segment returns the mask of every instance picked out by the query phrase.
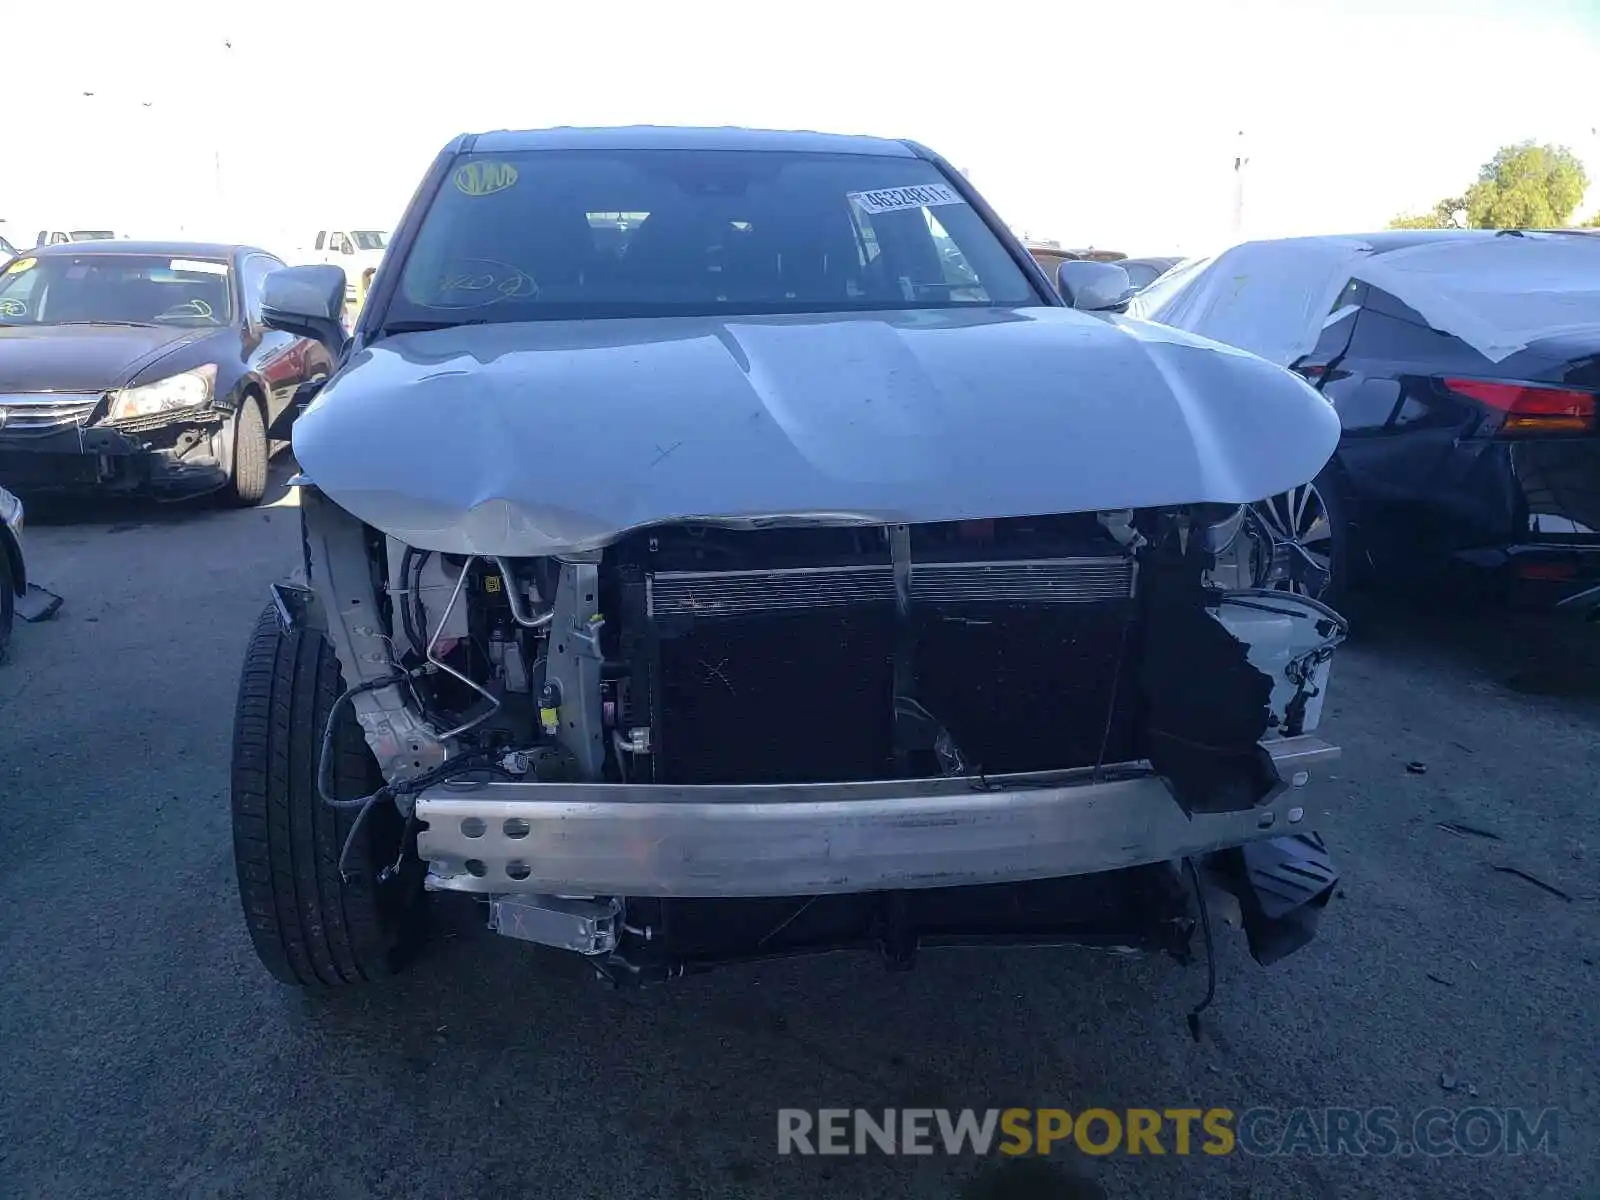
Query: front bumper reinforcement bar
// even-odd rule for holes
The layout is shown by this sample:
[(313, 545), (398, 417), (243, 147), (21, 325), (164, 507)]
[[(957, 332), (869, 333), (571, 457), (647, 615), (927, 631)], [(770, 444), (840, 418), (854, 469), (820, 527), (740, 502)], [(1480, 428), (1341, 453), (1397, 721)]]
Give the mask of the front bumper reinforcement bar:
[(1311, 736), (1264, 741), (1283, 782), (1259, 806), (1241, 811), (1186, 814), (1148, 764), (1003, 776), (791, 785), (695, 785), (522, 782), (442, 783), (420, 793), (418, 851), (430, 864), (430, 888), (488, 894), (705, 898), (813, 895), (990, 884), (1103, 872), (1208, 853), (1226, 847), (1309, 830), (1311, 824), (1298, 793), (1313, 768), (1337, 757), (1338, 749)]

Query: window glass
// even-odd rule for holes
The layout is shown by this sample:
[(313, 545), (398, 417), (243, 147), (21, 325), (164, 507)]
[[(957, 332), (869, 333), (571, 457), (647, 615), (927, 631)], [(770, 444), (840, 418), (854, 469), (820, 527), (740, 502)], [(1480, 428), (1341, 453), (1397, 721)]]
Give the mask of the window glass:
[(1142, 289), (1154, 282), (1162, 272), (1155, 265), (1144, 263), (1121, 263), (1129, 277), (1131, 285), (1136, 289)]
[(931, 163), (915, 158), (792, 152), (567, 150), (462, 156), (425, 214), (385, 321), (510, 320), (1037, 304), (1041, 300), (1002, 242)]
[(152, 255), (58, 253), (17, 259), (0, 274), (0, 319), (9, 324), (50, 325), (73, 323), (141, 324), (206, 327), (227, 324), (233, 313), (228, 281), (231, 269), (226, 262)]
[(245, 259), (241, 267), (240, 286), (246, 310), (253, 318), (259, 318), (263, 288), (267, 274), (283, 266), (281, 262), (267, 255), (261, 254), (252, 254)]

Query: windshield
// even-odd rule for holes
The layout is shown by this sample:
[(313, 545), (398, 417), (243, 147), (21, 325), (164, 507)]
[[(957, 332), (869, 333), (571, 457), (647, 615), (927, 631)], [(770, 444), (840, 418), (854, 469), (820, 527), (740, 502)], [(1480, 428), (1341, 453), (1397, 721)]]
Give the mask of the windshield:
[(488, 321), (935, 308), (1038, 304), (1041, 298), (995, 234), (932, 164), (920, 159), (845, 154), (666, 150), (563, 150), (462, 156), (425, 213), (384, 326)]
[(387, 236), (384, 232), (369, 230), (355, 230), (350, 234), (359, 250), (383, 250), (387, 244)]
[(224, 325), (231, 320), (230, 268), (227, 262), (148, 255), (94, 254), (55, 254), (15, 259), (0, 274), (0, 321), (8, 325), (56, 325), (74, 323), (144, 324), (204, 327)]

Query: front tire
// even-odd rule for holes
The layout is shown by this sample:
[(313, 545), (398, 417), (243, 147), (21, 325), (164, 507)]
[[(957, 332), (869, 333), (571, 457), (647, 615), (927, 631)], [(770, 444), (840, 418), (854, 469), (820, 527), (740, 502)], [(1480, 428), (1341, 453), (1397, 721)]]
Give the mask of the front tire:
[(226, 487), (226, 498), (233, 506), (250, 507), (258, 505), (265, 496), (268, 479), (269, 449), (263, 413), (259, 401), (247, 396), (241, 403), (234, 419), (234, 446), (229, 477)]
[[(403, 966), (420, 937), (423, 869), (408, 844), (402, 871), (388, 882), (378, 883), (379, 871), (395, 860), (408, 833), (393, 803), (381, 799), (368, 814), (345, 863), (351, 879), (340, 878), (339, 858), (357, 813), (329, 808), (317, 796), (316, 777), (321, 741), (329, 714), (342, 689), (338, 662), (330, 644), (317, 631), (285, 631), (269, 604), (254, 629), (246, 654), (235, 715), (231, 779), (233, 837), (240, 901), (256, 955), (276, 979), (298, 986), (332, 988), (390, 976)], [(371, 794), (384, 782), (348, 704), (338, 713), (333, 744), (333, 794), (342, 800)]]

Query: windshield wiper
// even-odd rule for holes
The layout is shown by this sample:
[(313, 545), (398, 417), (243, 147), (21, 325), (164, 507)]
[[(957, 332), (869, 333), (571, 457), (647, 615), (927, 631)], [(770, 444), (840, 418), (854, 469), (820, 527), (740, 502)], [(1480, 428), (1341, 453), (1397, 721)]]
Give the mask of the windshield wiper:
[(73, 320), (75, 321), (53, 322), (48, 323), (60, 326), (112, 326), (154, 328), (160, 327), (152, 322), (145, 322), (126, 320)]
[(380, 330), (383, 335), (424, 332), (465, 326), (489, 324), (486, 318), (470, 318), (463, 320), (417, 320), (386, 323)]

